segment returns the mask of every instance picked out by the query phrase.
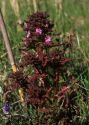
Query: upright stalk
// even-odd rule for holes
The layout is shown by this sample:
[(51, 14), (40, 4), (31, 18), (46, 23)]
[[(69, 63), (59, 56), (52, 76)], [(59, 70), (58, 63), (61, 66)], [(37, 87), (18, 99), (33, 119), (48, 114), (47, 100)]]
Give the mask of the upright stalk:
[[(10, 44), (10, 42), (6, 28), (3, 17), (1, 10), (0, 11), (0, 29), (2, 33), (4, 41), (5, 46), (7, 51), (9, 60), (12, 67), (13, 72), (15, 73), (17, 70), (17, 69), (14, 58)], [(22, 87), (20, 90), (19, 88), (19, 93), (21, 101), (22, 103), (24, 100), (23, 96), (24, 98)]]
[(5, 46), (7, 51), (9, 60), (12, 67), (13, 72), (16, 72), (16, 67), (14, 59), (10, 45), (10, 41), (8, 35), (4, 21), (3, 16), (1, 10), (0, 11), (0, 29), (2, 33), (4, 41)]

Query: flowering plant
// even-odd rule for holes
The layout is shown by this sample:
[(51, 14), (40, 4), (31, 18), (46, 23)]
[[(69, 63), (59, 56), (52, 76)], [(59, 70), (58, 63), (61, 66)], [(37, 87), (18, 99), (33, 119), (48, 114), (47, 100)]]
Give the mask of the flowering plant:
[[(78, 82), (75, 77), (70, 71), (72, 59), (66, 57), (66, 55), (70, 54), (70, 53), (74, 39), (74, 35), (72, 34), (71, 34), (67, 36), (63, 36), (60, 34), (55, 34), (53, 31), (53, 26), (54, 26), (53, 22), (49, 19), (49, 15), (45, 12), (39, 12), (32, 14), (23, 24), (23, 28), (25, 32), (25, 35), (23, 39), (23, 46), (21, 49), (22, 56), (20, 60), (18, 68), (20, 70), (15, 73), (10, 74), (9, 77), (13, 82), (6, 90), (11, 89), (11, 91), (16, 90), (19, 88), (22, 88), (24, 92), (25, 100), (28, 109), (27, 109), (29, 113), (29, 106), (33, 106), (34, 112), (36, 112), (38, 115), (35, 116), (35, 125), (39, 123), (40, 124), (46, 124), (46, 125), (54, 123), (55, 125), (57, 124), (61, 124), (58, 122), (62, 121), (64, 125), (66, 120), (66, 125), (72, 124), (71, 123), (71, 121), (74, 122), (73, 119), (79, 112), (78, 111), (78, 107), (74, 98), (77, 96), (77, 92), (79, 89)], [(4, 108), (4, 112), (8, 110), (10, 109)], [(53, 39), (54, 36), (58, 38)], [(5, 100), (9, 102), (8, 98)], [(40, 112), (40, 117), (39, 115)]]

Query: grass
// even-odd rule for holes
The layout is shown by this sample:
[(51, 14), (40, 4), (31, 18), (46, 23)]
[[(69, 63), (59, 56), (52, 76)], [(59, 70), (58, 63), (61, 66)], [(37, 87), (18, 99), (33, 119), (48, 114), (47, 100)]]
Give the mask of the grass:
[[(34, 4), (32, 0), (18, 0), (19, 10), (19, 16), (16, 15), (11, 5), (10, 0), (0, 0), (0, 6), (4, 14), (4, 18), (7, 29), (13, 50), (16, 60), (17, 63), (19, 59), (19, 45), (21, 42), (24, 34), (21, 28), (20, 28), (17, 23), (20, 19), (22, 22), (32, 13), (37, 9), (39, 11), (47, 11), (51, 17), (51, 18), (54, 22), (55, 26), (55, 31), (59, 32), (63, 32), (65, 34), (66, 32), (70, 32), (74, 31), (76, 33), (77, 37), (76, 47), (79, 48), (79, 46), (81, 51), (78, 53), (78, 56), (76, 54), (75, 58), (76, 58), (80, 55), (81, 52), (82, 54), (82, 59), (83, 57), (85, 62), (89, 62), (89, 0), (60, 0), (58, 1), (63, 1), (59, 4), (55, 4), (57, 3), (53, 1), (55, 0), (40, 0), (36, 1), (36, 6), (34, 6)], [(0, 84), (2, 87), (3, 82), (5, 79), (7, 75), (11, 70), (11, 68), (9, 62), (5, 53), (5, 48), (4, 48), (2, 35), (0, 32)], [(85, 90), (86, 88), (89, 96), (89, 68), (86, 68), (82, 70), (84, 71), (79, 75), (79, 80), (81, 80), (83, 82)], [(88, 110), (87, 112), (87, 107), (85, 103), (84, 106), (84, 112), (82, 112), (82, 116), (85, 117), (85, 114), (89, 114)], [(5, 10), (3, 10), (3, 6), (2, 5), (3, 1), (5, 1)], [(81, 103), (81, 102), (79, 102), (79, 103), (82, 108)], [(83, 73), (85, 74), (87, 75), (83, 75)], [(27, 2), (28, 1), (30, 2)]]
[[(55, 5), (55, 4), (54, 0), (48, 0), (50, 1), (44, 0), (46, 1), (38, 1), (37, 8), (38, 10), (47, 11), (50, 15), (52, 19), (56, 25), (55, 26), (55, 30), (57, 30), (59, 32), (63, 32), (63, 33), (71, 31), (75, 31), (78, 35), (81, 49), (84, 51), (86, 57), (88, 58), (89, 56), (88, 52), (89, 44), (88, 42), (89, 38), (89, 33), (88, 35), (89, 29), (89, 20), (88, 22), (89, 16), (89, 7), (88, 9), (89, 4), (88, 0), (82, 1), (84, 0), (78, 0), (80, 1), (74, 0), (66, 0), (68, 1), (62, 0), (61, 4), (61, 8), (58, 7), (60, 6)], [(31, 0), (30, 0), (29, 4), (25, 1), (24, 3), (24, 0), (18, 0), (19, 8), (20, 12), (19, 12), (20, 17), (18, 17), (16, 16), (14, 11), (10, 3), (10, 0), (7, 0), (5, 7), (5, 17), (4, 15), (5, 21), (9, 35), (11, 42), (12, 46), (16, 46), (15, 45), (20, 43), (22, 39), (23, 33), (21, 30), (20, 32), (18, 28), (17, 30), (17, 23), (19, 19), (20, 18), (23, 22), (27, 17), (27, 16), (34, 12), (34, 7)], [(0, 33), (0, 52), (1, 56), (5, 51), (5, 50), (2, 43), (2, 37)], [(2, 9), (2, 0), (0, 0), (0, 5)], [(15, 50), (15, 54), (17, 53), (16, 51), (18, 50)], [(50, 3), (52, 4), (49, 4)]]

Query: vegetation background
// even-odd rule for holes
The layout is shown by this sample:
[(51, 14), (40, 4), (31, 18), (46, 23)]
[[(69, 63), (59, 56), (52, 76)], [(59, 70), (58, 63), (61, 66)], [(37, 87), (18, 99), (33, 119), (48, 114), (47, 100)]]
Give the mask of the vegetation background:
[[(18, 24), (19, 22), (23, 22), (28, 16), (34, 12), (39, 11), (47, 11), (54, 22), (55, 26), (55, 31), (64, 33), (65, 34), (66, 32), (70, 32), (74, 31), (76, 35), (77, 43), (76, 41), (76, 46), (79, 51), (78, 55), (75, 56), (76, 59), (80, 52), (85, 62), (89, 62), (89, 0), (0, 0), (0, 7), (3, 13), (4, 18), (6, 26), (9, 36), (16, 61), (18, 62), (19, 58), (19, 47), (20, 45), (24, 34), (22, 29), (21, 28)], [(0, 33), (0, 86), (3, 86), (3, 84), (5, 81), (7, 75), (10, 71), (11, 69), (7, 56), (4, 45), (3, 44), (3, 40), (1, 32)], [(85, 88), (88, 92), (89, 86), (89, 68), (87, 68), (79, 75), (81, 81), (82, 79), (82, 74), (86, 72), (87, 72), (87, 74), (83, 81), (85, 85)], [(0, 94), (0, 101), (2, 101), (2, 98)], [(1, 104), (0, 102), (0, 106), (1, 108)]]

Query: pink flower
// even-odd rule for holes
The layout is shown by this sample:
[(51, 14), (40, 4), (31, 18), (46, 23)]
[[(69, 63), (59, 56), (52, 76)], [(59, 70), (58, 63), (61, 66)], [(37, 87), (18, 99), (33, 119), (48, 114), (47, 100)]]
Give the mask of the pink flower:
[(40, 28), (36, 28), (36, 33), (40, 35), (42, 34), (42, 29)]
[(46, 45), (50, 45), (51, 43), (51, 37), (50, 36), (46, 36), (45, 39), (45, 43)]

